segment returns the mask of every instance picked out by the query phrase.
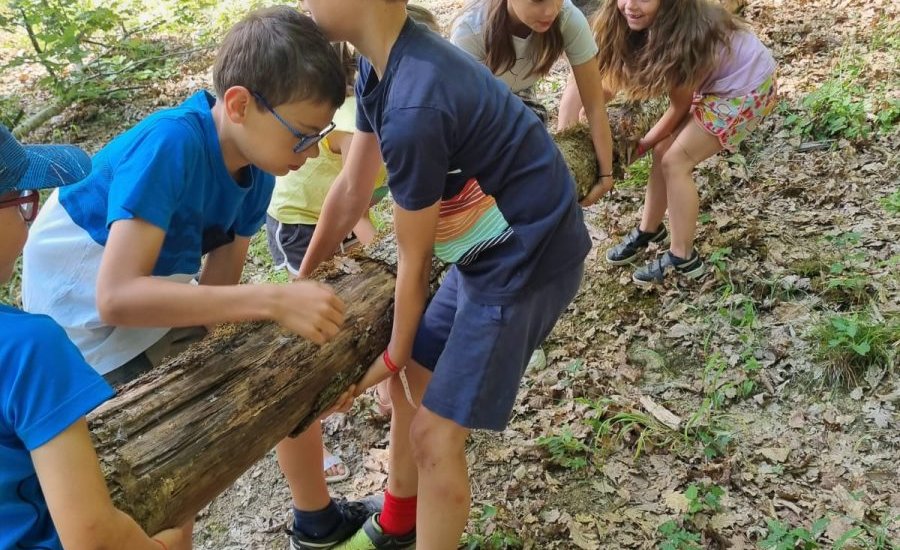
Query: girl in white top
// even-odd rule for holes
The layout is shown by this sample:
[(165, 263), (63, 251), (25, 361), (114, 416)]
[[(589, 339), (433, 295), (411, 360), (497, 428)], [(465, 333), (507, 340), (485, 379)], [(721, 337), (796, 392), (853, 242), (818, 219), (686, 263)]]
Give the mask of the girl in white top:
[[(589, 194), (582, 201), (583, 206), (592, 204), (612, 188), (612, 141), (600, 75), (596, 60), (598, 49), (585, 16), (568, 0), (473, 0), (455, 20), (450, 40), (483, 63), (531, 106), (531, 89), (538, 79), (547, 74), (556, 60), (564, 53), (572, 68), (567, 86), (577, 85), (586, 114), (600, 167), (600, 178)], [(561, 130), (579, 121), (577, 109), (573, 116), (560, 112), (557, 129)]]

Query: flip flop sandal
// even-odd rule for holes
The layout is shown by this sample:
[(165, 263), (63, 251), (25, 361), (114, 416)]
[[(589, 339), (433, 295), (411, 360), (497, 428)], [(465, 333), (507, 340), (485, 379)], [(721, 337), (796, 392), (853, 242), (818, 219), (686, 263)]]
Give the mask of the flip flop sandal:
[(345, 480), (349, 477), (350, 472), (348, 467), (338, 455), (332, 454), (324, 458), (323, 465), (323, 472), (326, 472), (333, 467), (339, 465), (343, 465), (344, 469), (343, 473), (328, 476), (327, 473), (325, 479), (327, 484), (336, 483)]

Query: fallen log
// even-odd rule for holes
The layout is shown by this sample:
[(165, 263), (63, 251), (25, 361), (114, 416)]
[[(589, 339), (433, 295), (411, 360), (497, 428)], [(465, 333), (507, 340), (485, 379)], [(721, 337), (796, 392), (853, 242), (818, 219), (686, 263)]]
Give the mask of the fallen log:
[(122, 389), (118, 395), (88, 416), (94, 440), (114, 502), (151, 533), (189, 519), (289, 434), (308, 425), (332, 404), (336, 397), (358, 378), (389, 342), (395, 276), (387, 264), (377, 260), (359, 259), (327, 274), (321, 279), (332, 284), (347, 306), (345, 327), (335, 339), (321, 347), (286, 332), (273, 322), (222, 326), (210, 337)]
[[(88, 417), (106, 480), (116, 506), (133, 516), (148, 533), (176, 525), (198, 512), (286, 436), (307, 427), (343, 392), (386, 347), (390, 333), (396, 259), (393, 241), (386, 240), (366, 250), (366, 257), (339, 258), (316, 278), (333, 285), (347, 306), (345, 327), (334, 340), (320, 347), (285, 332), (274, 323), (252, 323), (219, 327), (211, 336), (127, 386)], [(618, 158), (623, 158), (635, 135), (646, 132), (657, 117), (633, 104), (620, 112), (611, 109)], [(570, 163), (586, 159), (585, 165), (597, 165), (590, 137), (584, 128), (556, 136)], [(579, 175), (581, 180), (593, 185), (597, 177)]]
[[(637, 141), (646, 134), (664, 112), (667, 104), (661, 99), (642, 102), (627, 102), (608, 106), (608, 113), (613, 141), (613, 178), (618, 181), (623, 178), (625, 169), (632, 159)], [(597, 182), (599, 175), (599, 169), (589, 128), (583, 122), (553, 135), (554, 140), (559, 148), (574, 178), (579, 199), (584, 197)]]

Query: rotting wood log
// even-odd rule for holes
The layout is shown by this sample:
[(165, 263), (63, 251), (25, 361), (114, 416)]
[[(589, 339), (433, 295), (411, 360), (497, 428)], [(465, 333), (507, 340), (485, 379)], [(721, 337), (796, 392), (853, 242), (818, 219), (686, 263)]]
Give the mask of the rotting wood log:
[[(665, 111), (667, 104), (664, 100), (652, 100), (641, 102), (626, 102), (608, 106), (608, 113), (613, 141), (613, 179), (620, 180), (624, 175), (624, 171), (633, 155), (636, 142), (648, 132)], [(599, 169), (589, 128), (582, 123), (553, 135), (554, 140), (559, 148), (574, 178), (579, 199), (587, 195), (592, 187), (596, 184), (599, 176)]]
[(136, 519), (148, 533), (181, 523), (200, 510), (287, 435), (306, 426), (326, 410), (341, 393), (354, 382), (385, 347), (389, 339), (395, 275), (385, 262), (361, 258), (343, 261), (340, 266), (318, 278), (332, 285), (346, 304), (346, 323), (337, 337), (321, 347), (286, 332), (273, 322), (223, 326), (202, 342), (121, 389), (120, 393), (88, 417), (106, 480), (116, 505)]

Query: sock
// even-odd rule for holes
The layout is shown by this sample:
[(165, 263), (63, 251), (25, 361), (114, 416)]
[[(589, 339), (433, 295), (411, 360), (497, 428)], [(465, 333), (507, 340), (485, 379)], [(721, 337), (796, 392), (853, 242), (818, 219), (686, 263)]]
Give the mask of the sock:
[(415, 528), (417, 499), (416, 495), (405, 498), (399, 498), (392, 495), (385, 489), (384, 507), (378, 518), (378, 522), (381, 526), (384, 533), (388, 535), (399, 536), (408, 534)]
[(293, 530), (311, 539), (317, 539), (325, 537), (332, 533), (340, 526), (343, 521), (343, 515), (340, 509), (332, 499), (325, 508), (317, 511), (303, 511), (293, 508), (294, 515)]

